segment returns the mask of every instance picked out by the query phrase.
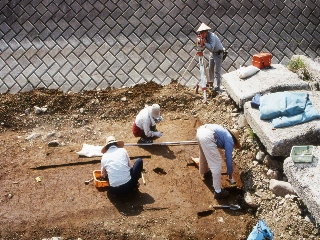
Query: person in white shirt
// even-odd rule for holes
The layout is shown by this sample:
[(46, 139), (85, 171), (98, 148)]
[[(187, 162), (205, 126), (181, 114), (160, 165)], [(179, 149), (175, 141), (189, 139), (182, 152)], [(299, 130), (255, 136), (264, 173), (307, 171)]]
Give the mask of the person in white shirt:
[(141, 176), (143, 168), (143, 162), (141, 158), (137, 158), (133, 166), (131, 162), (129, 156), (127, 152), (123, 147), (125, 142), (121, 141), (117, 141), (114, 136), (108, 136), (106, 142), (106, 146), (103, 147), (101, 151), (103, 154), (101, 161), (101, 178), (107, 178), (109, 182), (109, 187), (108, 192), (115, 195), (119, 195), (129, 193), (138, 189), (139, 183), (138, 181)]
[(159, 138), (161, 137), (163, 133), (156, 130), (156, 123), (162, 121), (162, 117), (160, 115), (160, 107), (158, 104), (154, 104), (151, 106), (147, 106), (138, 113), (140, 114), (137, 115), (132, 127), (133, 136), (141, 138), (138, 141), (138, 143), (152, 143), (154, 139)]

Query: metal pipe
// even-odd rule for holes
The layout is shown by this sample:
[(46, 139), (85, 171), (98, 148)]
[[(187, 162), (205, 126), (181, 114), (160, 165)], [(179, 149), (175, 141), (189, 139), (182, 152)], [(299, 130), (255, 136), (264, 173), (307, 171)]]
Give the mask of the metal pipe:
[(144, 146), (161, 145), (196, 145), (199, 143), (195, 140), (192, 140), (190, 141), (171, 142), (161, 142), (145, 143), (125, 143), (124, 146)]

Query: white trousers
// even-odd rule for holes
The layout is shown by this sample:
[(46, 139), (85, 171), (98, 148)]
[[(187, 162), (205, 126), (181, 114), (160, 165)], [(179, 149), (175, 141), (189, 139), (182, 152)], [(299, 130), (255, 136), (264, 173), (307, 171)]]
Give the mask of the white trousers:
[(199, 173), (204, 174), (210, 170), (211, 170), (213, 179), (213, 186), (215, 190), (219, 191), (221, 188), (221, 177), (222, 163), (222, 159), (216, 144), (216, 140), (214, 136), (214, 132), (210, 129), (204, 127), (206, 126), (201, 126), (197, 129), (197, 133), (196, 135), (199, 146)]

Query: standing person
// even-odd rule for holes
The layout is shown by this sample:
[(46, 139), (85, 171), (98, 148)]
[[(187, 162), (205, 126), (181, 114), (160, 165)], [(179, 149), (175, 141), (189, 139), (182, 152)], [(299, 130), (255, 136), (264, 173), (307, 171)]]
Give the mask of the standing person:
[(226, 163), (227, 167), (227, 173), (230, 183), (233, 184), (234, 182), (233, 177), (232, 154), (234, 148), (241, 149), (241, 145), (238, 139), (239, 138), (239, 134), (237, 130), (229, 130), (217, 124), (206, 124), (199, 127), (196, 134), (197, 140), (199, 144), (200, 155), (199, 160), (199, 173), (204, 175), (205, 179), (211, 175), (212, 175), (213, 182), (213, 186), (215, 190), (214, 194), (214, 198), (218, 199), (227, 197), (229, 194), (228, 190), (221, 189), (221, 181), (222, 159), (220, 154), (218, 148), (221, 148), (225, 150)]
[(138, 181), (141, 176), (143, 168), (143, 162), (141, 158), (137, 158), (133, 166), (130, 160), (129, 156), (127, 152), (123, 147), (125, 142), (121, 141), (117, 141), (114, 136), (109, 136), (106, 140), (106, 146), (103, 147), (101, 151), (103, 154), (101, 162), (101, 177), (105, 178), (108, 177), (109, 185), (110, 185), (108, 190), (111, 194), (118, 195), (129, 193), (135, 191), (139, 185)]
[(162, 121), (162, 117), (160, 115), (160, 107), (158, 104), (154, 104), (151, 106), (147, 106), (138, 113), (140, 114), (137, 115), (132, 127), (132, 131), (135, 137), (140, 137), (140, 138), (137, 143), (152, 143), (154, 139), (159, 138), (162, 136), (162, 132), (158, 132), (156, 128), (156, 123)]
[(220, 91), (221, 75), (221, 67), (223, 56), (223, 46), (220, 40), (217, 35), (212, 32), (207, 31), (211, 29), (210, 27), (203, 23), (202, 23), (198, 29), (197, 32), (199, 33), (199, 37), (204, 40), (204, 47), (206, 47), (211, 53), (211, 55), (209, 61), (209, 69), (210, 87), (213, 87), (214, 79), (215, 78), (216, 80), (215, 91)]

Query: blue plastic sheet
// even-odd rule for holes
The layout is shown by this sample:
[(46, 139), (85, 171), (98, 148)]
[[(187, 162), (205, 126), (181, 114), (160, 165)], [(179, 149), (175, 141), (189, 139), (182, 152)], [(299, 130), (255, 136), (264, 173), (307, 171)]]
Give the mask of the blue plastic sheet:
[(273, 237), (273, 233), (267, 225), (262, 219), (260, 219), (253, 229), (249, 236), (248, 236), (247, 240), (273, 240), (274, 236)]
[(307, 93), (293, 92), (279, 92), (270, 94), (261, 97), (259, 111), (260, 109), (260, 119), (265, 120), (270, 120), (274, 128), (278, 128), (290, 126), (302, 123), (316, 119), (320, 117), (318, 111), (313, 107), (311, 102)]

